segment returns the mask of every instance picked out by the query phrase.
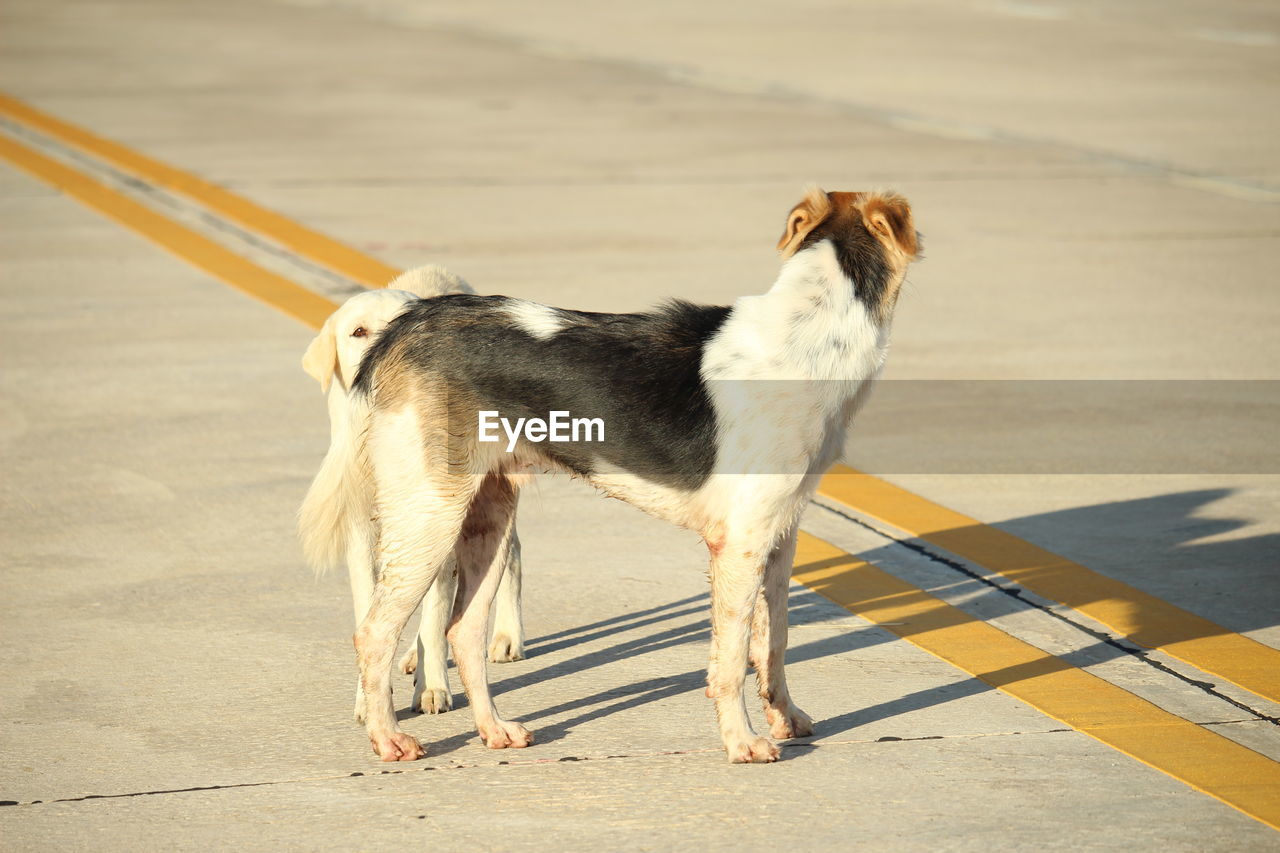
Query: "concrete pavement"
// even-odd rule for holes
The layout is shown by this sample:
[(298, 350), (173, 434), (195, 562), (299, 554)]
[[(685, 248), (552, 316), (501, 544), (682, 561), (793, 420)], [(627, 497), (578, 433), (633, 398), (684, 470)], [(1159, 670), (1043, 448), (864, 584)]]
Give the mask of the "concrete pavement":
[[(310, 579), (292, 540), (292, 514), (326, 445), (323, 399), (297, 364), (311, 332), (165, 255), (34, 180), (0, 168), (6, 354), (0, 371), (6, 676), (0, 686), (0, 795), (0, 832), (14, 847), (386, 847), (411, 842), (484, 849), (812, 847), (1274, 849), (1274, 830), (1036, 711), (798, 586), (793, 589), (793, 690), (820, 730), (774, 768), (728, 767), (700, 686), (706, 643), (704, 558), (696, 539), (558, 480), (541, 480), (523, 502), (530, 659), (492, 669), (502, 709), (533, 728), (540, 742), (525, 752), (491, 753), (478, 746), (467, 709), (405, 724), (429, 744), (427, 761), (384, 776), (349, 717), (352, 668), (345, 578)], [(161, 2), (7, 4), (0, 32), (0, 80), (11, 95), (234, 190), (397, 265), (444, 262), (485, 289), (598, 311), (639, 309), (669, 295), (716, 302), (768, 286), (781, 217), (803, 183), (894, 185), (910, 196), (928, 243), (897, 322), (890, 374), (900, 378), (1276, 378), (1276, 206), (1264, 202), (1275, 167), (1265, 142), (1274, 51), (1227, 32), (1275, 33), (1276, 25), (1231, 6), (1215, 37), (1162, 42), (1153, 55), (1173, 70), (1138, 81), (1172, 102), (1121, 87), (1088, 104), (1004, 72), (998, 56), (971, 60), (964, 76), (925, 48), (965, 27), (1034, 55), (1027, 29), (986, 28), (990, 7), (913, 9), (911, 71), (858, 82), (858, 103), (936, 119), (930, 128), (843, 104), (825, 80), (858, 80), (867, 51), (841, 53), (821, 15), (789, 15), (781, 32), (750, 9), (707, 44), (662, 36), (708, 30), (676, 7), (609, 27), (563, 3), (536, 18), (480, 8), (451, 10), (448, 21), (404, 4), (282, 5), (238, 1), (201, 7)], [(1263, 455), (1256, 475), (1191, 473), (1140, 476), (911, 474), (892, 480), (1275, 647), (1278, 478)], [(885, 536), (815, 508), (809, 529), (1050, 652), (1272, 758), (1280, 758), (1275, 706), (1223, 684), (1212, 694), (1146, 663), (944, 568)], [(1061, 7), (1066, 31), (1037, 20), (1046, 76), (1069, 88), (1071, 59), (1096, 47), (1097, 24)], [(985, 106), (944, 94), (959, 78), (1004, 95)], [(887, 411), (865, 452), (912, 431)], [(1231, 71), (1188, 94), (1184, 77), (1215, 61)], [(1196, 31), (1190, 6), (1170, 20), (1168, 32)], [(943, 134), (956, 121), (1000, 130), (1000, 134)], [(1186, 112), (1204, 117), (1187, 137), (1170, 134)], [(893, 11), (878, 19), (886, 36), (909, 31)], [(812, 44), (798, 81), (786, 55)], [(1118, 75), (1121, 50), (1090, 73)], [(1116, 18), (1126, 41), (1155, 38)]]

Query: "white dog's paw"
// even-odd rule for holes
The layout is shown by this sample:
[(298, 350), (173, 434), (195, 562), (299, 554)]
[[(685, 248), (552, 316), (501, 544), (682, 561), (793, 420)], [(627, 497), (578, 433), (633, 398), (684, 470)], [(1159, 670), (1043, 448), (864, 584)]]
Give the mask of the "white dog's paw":
[(814, 727), (812, 719), (805, 712), (791, 704), (784, 712), (770, 708), (766, 709), (766, 717), (769, 723), (772, 737), (779, 740), (804, 737), (814, 734)]
[(453, 708), (451, 692), (447, 689), (424, 689), (421, 696), (413, 704), (413, 710), (422, 713), (435, 715), (448, 711)]
[(392, 731), (369, 732), (369, 738), (373, 750), (383, 762), (406, 761), (413, 761), (425, 756), (426, 751), (414, 737), (402, 731), (394, 730)]
[(495, 720), (492, 725), (479, 729), (480, 736), (486, 746), (490, 749), (523, 748), (531, 745), (534, 741), (533, 734), (522, 725), (518, 723), (499, 720)]
[(415, 673), (418, 663), (418, 656), (416, 647), (410, 649), (401, 660), (399, 664), (399, 668), (402, 673), (408, 675)]
[(726, 740), (725, 747), (731, 763), (768, 763), (777, 761), (780, 753), (778, 746), (768, 739), (763, 737), (749, 737), (731, 741)]
[(523, 660), (525, 658), (522, 639), (512, 637), (503, 633), (496, 633), (490, 645), (488, 655), (489, 661), (497, 663)]

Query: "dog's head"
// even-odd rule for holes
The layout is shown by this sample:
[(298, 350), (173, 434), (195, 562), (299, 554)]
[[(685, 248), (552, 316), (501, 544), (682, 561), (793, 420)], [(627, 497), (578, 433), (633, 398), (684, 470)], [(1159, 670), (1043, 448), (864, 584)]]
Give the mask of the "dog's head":
[(319, 333), (309, 345), (302, 359), (303, 369), (320, 383), (323, 391), (327, 392), (335, 375), (344, 391), (349, 389), (357, 371), (362, 355), (379, 333), (417, 296), (404, 290), (383, 289), (358, 294), (350, 298), (326, 320)]
[(815, 187), (788, 214), (785, 231), (776, 247), (784, 259), (825, 240), (831, 242), (842, 270), (868, 309), (882, 324), (891, 316), (908, 265), (920, 256), (920, 238), (915, 229), (910, 207), (904, 197), (888, 192), (826, 192)]
[(349, 389), (356, 376), (362, 356), (376, 338), (404, 309), (409, 302), (450, 293), (475, 293), (466, 282), (438, 266), (424, 266), (402, 273), (387, 288), (360, 293), (350, 298), (327, 319), (317, 336), (308, 347), (302, 359), (303, 369), (320, 383), (323, 391), (327, 392), (335, 375), (344, 391)]

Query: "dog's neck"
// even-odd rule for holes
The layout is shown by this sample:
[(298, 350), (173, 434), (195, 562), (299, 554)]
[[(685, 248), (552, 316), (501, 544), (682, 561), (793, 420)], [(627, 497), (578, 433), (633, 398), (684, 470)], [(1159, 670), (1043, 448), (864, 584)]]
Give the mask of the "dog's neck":
[(821, 241), (799, 252), (785, 262), (774, 285), (766, 293), (738, 299), (724, 325), (708, 346), (703, 373), (705, 379), (789, 379), (851, 381), (856, 383), (876, 376), (884, 363), (889, 341), (889, 324), (877, 322), (875, 309), (859, 300), (857, 288), (843, 272), (830, 241)]

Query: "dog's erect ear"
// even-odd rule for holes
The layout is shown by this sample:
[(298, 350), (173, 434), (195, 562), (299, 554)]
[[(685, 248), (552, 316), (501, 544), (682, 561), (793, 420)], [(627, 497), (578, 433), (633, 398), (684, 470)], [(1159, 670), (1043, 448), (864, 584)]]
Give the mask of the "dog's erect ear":
[(888, 193), (871, 195), (862, 205), (864, 226), (890, 249), (900, 252), (909, 260), (914, 259), (918, 253), (917, 233), (914, 226), (910, 206), (904, 198), (895, 194)]
[(810, 187), (803, 200), (792, 209), (787, 218), (785, 230), (777, 245), (777, 249), (784, 258), (789, 257), (797, 251), (806, 236), (831, 213), (832, 203), (827, 193), (817, 187)]
[(337, 354), (333, 318), (329, 317), (324, 324), (316, 338), (310, 343), (302, 359), (302, 368), (321, 384), (322, 392), (327, 393), (337, 366)]

